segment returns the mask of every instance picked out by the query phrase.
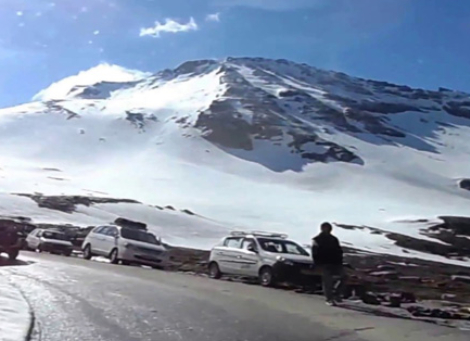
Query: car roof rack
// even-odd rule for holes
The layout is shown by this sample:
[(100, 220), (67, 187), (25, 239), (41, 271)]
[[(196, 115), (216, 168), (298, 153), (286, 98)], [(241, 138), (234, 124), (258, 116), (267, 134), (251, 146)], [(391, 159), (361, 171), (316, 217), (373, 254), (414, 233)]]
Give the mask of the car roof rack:
[(275, 232), (259, 231), (232, 231), (230, 235), (235, 237), (254, 236), (259, 237), (274, 238), (287, 239), (289, 235), (282, 233)]

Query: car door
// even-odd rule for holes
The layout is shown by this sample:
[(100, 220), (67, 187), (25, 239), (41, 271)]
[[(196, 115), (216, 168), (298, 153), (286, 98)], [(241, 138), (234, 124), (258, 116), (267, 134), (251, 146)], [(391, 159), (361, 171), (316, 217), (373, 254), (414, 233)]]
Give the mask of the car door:
[(225, 274), (234, 275), (239, 273), (239, 266), (237, 263), (241, 258), (240, 250), (242, 238), (240, 237), (230, 237), (225, 239), (223, 245), (219, 246), (214, 249), (215, 255), (215, 259), (219, 266), (220, 271)]
[(254, 238), (244, 238), (241, 246), (240, 253), (241, 257), (238, 264), (239, 266), (239, 274), (250, 277), (258, 277), (258, 270), (259, 266), (258, 265), (260, 261), (259, 249), (257, 244)]
[(102, 247), (103, 253), (106, 256), (110, 254), (112, 250), (116, 245), (116, 236), (118, 236), (118, 229), (114, 226), (107, 226), (103, 231)]

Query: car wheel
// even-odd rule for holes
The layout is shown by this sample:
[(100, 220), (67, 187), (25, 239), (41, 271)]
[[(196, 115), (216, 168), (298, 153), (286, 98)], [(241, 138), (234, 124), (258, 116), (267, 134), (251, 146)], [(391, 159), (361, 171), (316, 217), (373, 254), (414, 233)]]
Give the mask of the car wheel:
[(109, 258), (112, 264), (119, 264), (118, 252), (118, 248), (117, 250), (116, 248), (112, 250), (110, 254)]
[(164, 267), (160, 265), (153, 265), (152, 268), (158, 270), (164, 270)]
[(128, 261), (123, 260), (122, 259), (121, 264), (126, 266), (130, 266), (132, 264)]
[(260, 270), (259, 276), (260, 284), (265, 287), (271, 287), (275, 286), (275, 278), (272, 267), (266, 266)]
[(92, 258), (93, 254), (92, 255), (91, 245), (89, 244), (87, 244), (84, 249), (83, 252), (83, 258), (87, 260), (90, 260)]
[(222, 273), (220, 271), (218, 264), (215, 262), (211, 262), (209, 266), (209, 274), (210, 278), (216, 279), (220, 279), (222, 277)]
[(71, 256), (71, 252), (67, 252), (63, 253), (64, 256), (69, 257)]
[(16, 260), (16, 259), (19, 254), (19, 250), (12, 250), (14, 251), (10, 251), (8, 254), (9, 259), (12, 260)]

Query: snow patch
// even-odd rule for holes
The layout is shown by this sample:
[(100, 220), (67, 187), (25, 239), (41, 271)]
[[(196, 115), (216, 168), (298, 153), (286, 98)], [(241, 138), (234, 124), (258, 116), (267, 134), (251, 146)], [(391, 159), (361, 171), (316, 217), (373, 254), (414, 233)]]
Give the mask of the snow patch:
[(32, 320), (30, 312), (30, 307), (21, 293), (9, 283), (7, 281), (5, 275), (0, 272), (0, 341), (12, 341), (25, 340), (28, 334)]

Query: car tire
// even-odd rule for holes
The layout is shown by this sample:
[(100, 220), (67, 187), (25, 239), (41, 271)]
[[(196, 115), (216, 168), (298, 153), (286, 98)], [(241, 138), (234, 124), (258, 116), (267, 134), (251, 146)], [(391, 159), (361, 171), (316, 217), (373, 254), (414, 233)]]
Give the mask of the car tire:
[(217, 263), (215, 262), (211, 262), (209, 265), (209, 277), (213, 279), (220, 279), (222, 276), (222, 274)]
[(83, 250), (83, 258), (87, 260), (89, 260), (91, 259), (93, 255), (92, 251), (91, 246), (90, 244), (87, 244)]
[(153, 264), (152, 269), (159, 270), (164, 270), (164, 267), (160, 265), (154, 265)]
[(129, 261), (121, 260), (121, 264), (126, 266), (130, 266), (131, 264)]
[(119, 258), (118, 257), (118, 249), (116, 248), (114, 248), (111, 252), (109, 256), (109, 257), (111, 264), (119, 264), (120, 262)]
[(15, 258), (17, 258), (19, 254), (19, 250), (12, 250), (14, 251), (10, 251), (8, 254), (9, 259), (13, 261), (17, 259)]
[(260, 269), (259, 274), (259, 280), (261, 285), (265, 287), (274, 287), (276, 283), (275, 274), (274, 276), (273, 268), (269, 266), (265, 266)]

